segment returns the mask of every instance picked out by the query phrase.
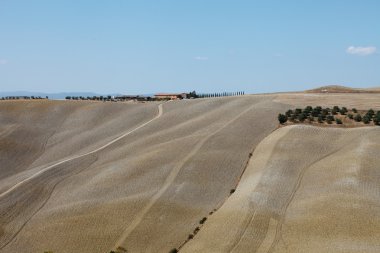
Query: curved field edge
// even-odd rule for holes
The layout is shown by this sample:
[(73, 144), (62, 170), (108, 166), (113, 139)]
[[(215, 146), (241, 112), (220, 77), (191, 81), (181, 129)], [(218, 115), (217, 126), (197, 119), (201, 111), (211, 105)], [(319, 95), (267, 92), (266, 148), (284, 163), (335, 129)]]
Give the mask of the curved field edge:
[(372, 127), (353, 129), (330, 129), (307, 126), (288, 126), (277, 130), (267, 137), (257, 146), (248, 166), (236, 191), (217, 212), (210, 216), (200, 232), (182, 248), (180, 252), (319, 252), (347, 252), (351, 251), (370, 252), (379, 252), (379, 240), (380, 218), (379, 191), (380, 173), (378, 169), (380, 144), (380, 128)]
[[(131, 251), (156, 252), (166, 252), (182, 243), (198, 223), (201, 218), (223, 203), (240, 176), (252, 147), (276, 127), (275, 117), (281, 108), (280, 104), (273, 103), (270, 97), (247, 97), (237, 98), (212, 99), (181, 101), (165, 104), (163, 116), (141, 129), (96, 153), (94, 160), (86, 161), (84, 157), (42, 174), (31, 182), (35, 190), (30, 192), (30, 199), (21, 189), (13, 194), (9, 201), (3, 201), (0, 209), (3, 219), (1, 223), (3, 228), (18, 227), (10, 224), (21, 224), (27, 217), (28, 221), (16, 235), (13, 240), (3, 248), (1, 252), (18, 252), (26, 248), (34, 252), (50, 250), (57, 252), (107, 252), (147, 205), (150, 206), (137, 225), (122, 243), (124, 247)], [(25, 210), (25, 213), (13, 212), (12, 217), (7, 216), (8, 207), (18, 199), (22, 199), (16, 209)], [(179, 168), (179, 172), (168, 186), (165, 182), (174, 168)], [(46, 202), (38, 202), (43, 197), (49, 198)], [(161, 191), (159, 198), (154, 198), (154, 194)], [(7, 238), (13, 238), (11, 234), (7, 233)], [(153, 205), (148, 204), (153, 197)], [(82, 138), (79, 132), (76, 138)], [(43, 205), (33, 205), (37, 202)]]
[(142, 104), (116, 104), (79, 101), (72, 102), (62, 101), (47, 101), (0, 101), (0, 192), (4, 191), (13, 185), (35, 173), (42, 168), (68, 157), (84, 153), (101, 146), (119, 136), (124, 132), (154, 117), (157, 112), (157, 105), (153, 103), (148, 105)]

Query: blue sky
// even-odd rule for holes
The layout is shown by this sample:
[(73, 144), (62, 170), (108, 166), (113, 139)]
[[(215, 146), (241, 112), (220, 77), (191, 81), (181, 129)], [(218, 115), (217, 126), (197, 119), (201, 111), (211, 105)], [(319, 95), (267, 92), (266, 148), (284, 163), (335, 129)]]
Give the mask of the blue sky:
[(191, 0), (186, 1), (172, 0), (114, 0), (110, 1), (78, 0), (0, 0), (0, 91), (20, 90), (54, 92), (69, 91), (89, 91), (101, 93), (145, 93), (195, 90), (200, 92), (244, 90), (251, 93), (296, 90), (300, 90), (328, 84), (341, 84), (356, 87), (380, 86), (380, 0), (317, 0), (264, 0), (260, 1), (226, 0)]

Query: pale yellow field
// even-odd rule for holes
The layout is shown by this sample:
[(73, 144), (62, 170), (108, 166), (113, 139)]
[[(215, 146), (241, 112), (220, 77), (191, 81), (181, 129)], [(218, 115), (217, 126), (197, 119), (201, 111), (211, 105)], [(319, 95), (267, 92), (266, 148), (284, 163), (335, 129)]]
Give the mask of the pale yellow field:
[[(46, 144), (31, 162), (19, 162), (20, 169), (14, 172), (11, 168), (1, 167), (6, 173), (1, 187), (6, 194), (0, 197), (0, 218), (2, 233), (0, 243), (2, 252), (19, 252), (26, 249), (31, 252), (42, 252), (47, 249), (56, 252), (107, 252), (119, 244), (133, 252), (166, 252), (182, 243), (193, 228), (202, 217), (221, 205), (237, 183), (252, 148), (276, 127), (277, 123), (274, 119), (282, 107), (266, 97), (246, 97), (236, 98), (204, 99), (164, 103), (162, 116), (100, 151), (57, 165), (35, 176), (36, 172), (67, 157), (85, 153), (95, 147), (103, 144), (122, 133), (121, 129), (128, 131), (156, 116), (158, 104), (110, 104), (101, 115), (98, 111), (105, 103), (85, 103), (77, 107), (74, 113), (61, 114), (58, 126), (46, 126), (54, 131), (49, 138), (44, 136)], [(28, 120), (29, 111), (24, 112), (11, 122), (27, 129), (37, 124), (44, 126), (52, 121), (38, 118), (36, 122)], [(49, 119), (50, 113), (72, 105), (68, 102), (49, 102), (51, 110), (43, 114)], [(8, 133), (6, 140), (10, 138), (20, 145), (24, 142), (39, 143), (33, 138), (16, 139), (17, 134)], [(114, 106), (119, 107), (124, 106), (125, 112), (117, 114), (112, 111)], [(2, 106), (2, 115), (10, 115), (9, 108)], [(27, 180), (10, 191), (11, 186), (22, 180)], [(8, 158), (11, 163), (16, 155), (11, 153)], [(2, 152), (7, 153), (9, 147), (4, 144)], [(36, 105), (32, 104), (31, 113), (37, 110)], [(88, 120), (89, 115), (99, 116)], [(117, 130), (110, 131), (110, 126)]]
[(180, 252), (314, 252), (380, 252), (380, 207), (379, 203), (380, 183), (379, 157), (380, 143), (380, 127), (373, 127), (350, 129), (330, 129), (307, 126), (289, 126), (277, 130), (262, 141), (256, 149), (250, 162), (236, 191), (222, 207), (210, 217), (195, 238), (185, 245)]
[[(293, 107), (311, 105), (323, 101), (328, 104), (367, 109), (371, 107), (376, 110), (379, 94), (350, 94), (340, 98), (330, 97), (310, 98), (308, 93), (302, 97), (297, 94), (274, 94), (221, 98), (186, 100), (164, 103), (114, 103), (67, 101), (0, 101), (0, 252), (92, 252), (107, 253), (120, 245), (130, 252), (165, 252), (185, 245), (179, 252), (252, 252), (261, 245), (261, 251), (272, 245), (272, 252), (284, 250), (282, 238), (286, 237), (294, 252), (309, 249), (307, 245), (323, 244), (327, 251), (334, 249), (348, 238), (352, 239), (352, 248), (370, 244), (366, 249), (379, 249), (372, 245), (373, 239), (379, 239), (378, 233), (371, 236), (349, 216), (344, 216), (344, 226), (335, 231), (332, 227), (314, 228), (321, 221), (331, 223), (332, 217), (324, 213), (324, 206), (339, 213), (350, 212), (352, 206), (335, 205), (341, 197), (331, 185), (334, 178), (345, 180), (339, 169), (330, 175), (325, 170), (303, 169), (326, 161), (316, 162), (336, 147), (346, 150), (344, 154), (338, 152), (327, 157), (341, 161), (346, 153), (354, 154), (364, 170), (371, 174), (373, 182), (379, 182), (369, 160), (378, 158), (372, 153), (364, 152), (356, 154), (354, 145), (362, 142), (365, 150), (368, 145), (379, 151), (376, 140), (380, 128), (342, 129), (323, 129), (288, 127), (272, 132), (278, 127), (277, 114)], [(347, 192), (342, 187), (346, 200), (364, 202), (372, 208), (366, 213), (358, 212), (358, 221), (363, 222), (365, 214), (372, 214), (373, 228), (378, 229), (378, 202), (351, 189)], [(324, 194), (308, 175), (313, 172), (312, 178), (319, 178), (328, 198), (317, 202), (306, 202), (309, 196), (317, 197)], [(362, 237), (338, 234), (347, 227), (354, 226)], [(311, 189), (294, 191), (295, 184), (301, 186), (309, 180)], [(186, 244), (187, 238), (199, 225), (201, 231)], [(250, 154), (265, 137), (267, 137), (256, 150), (243, 176)], [(362, 191), (374, 191), (375, 186), (366, 184)], [(329, 242), (320, 234), (329, 230)], [(298, 244), (293, 241), (300, 235), (306, 236)], [(209, 217), (203, 227), (198, 222), (204, 217)], [(255, 200), (262, 204), (262, 208), (254, 207)], [(230, 190), (236, 188), (239, 182), (238, 190), (230, 196)], [(263, 185), (258, 195), (255, 186)], [(280, 228), (281, 233), (273, 233)], [(280, 140), (290, 138), (284, 143)], [(310, 233), (304, 232), (306, 227)]]
[(336, 105), (339, 106), (345, 106), (349, 108), (355, 108), (359, 110), (367, 110), (371, 108), (375, 110), (380, 110), (380, 93), (352, 93), (344, 94), (340, 93), (332, 94), (292, 93), (284, 94), (277, 95), (276, 102), (302, 107), (309, 105), (314, 106), (332, 107)]

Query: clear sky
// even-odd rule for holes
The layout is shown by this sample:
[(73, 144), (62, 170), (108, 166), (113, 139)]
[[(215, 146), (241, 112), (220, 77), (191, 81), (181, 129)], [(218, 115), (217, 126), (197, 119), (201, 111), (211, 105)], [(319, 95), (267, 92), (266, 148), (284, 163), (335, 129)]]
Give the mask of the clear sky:
[(380, 86), (380, 0), (374, 0), (245, 0), (150, 0), (0, 0), (0, 91), (22, 90), (51, 92), (72, 91), (89, 91), (101, 93), (145, 93), (195, 90), (200, 92), (244, 90), (248, 92), (265, 92), (299, 90), (330, 84), (341, 84), (356, 87)]

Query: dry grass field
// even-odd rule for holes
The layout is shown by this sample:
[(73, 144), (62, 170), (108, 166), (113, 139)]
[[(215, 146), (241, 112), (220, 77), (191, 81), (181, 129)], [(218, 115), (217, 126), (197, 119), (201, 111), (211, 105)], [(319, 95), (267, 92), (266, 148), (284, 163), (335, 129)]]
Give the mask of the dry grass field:
[(277, 130), (262, 141), (256, 149), (240, 183), (236, 191), (222, 207), (221, 209), (211, 216), (194, 239), (185, 245), (181, 252), (312, 252), (380, 252), (380, 207), (379, 203), (380, 183), (379, 159), (380, 141), (380, 127), (372, 127), (349, 129), (330, 129), (307, 126), (289, 126)]
[(280, 103), (292, 105), (295, 107), (300, 106), (308, 106), (306, 105), (315, 106), (332, 107), (336, 105), (339, 106), (345, 106), (351, 108), (355, 108), (359, 110), (367, 110), (371, 108), (375, 110), (380, 110), (380, 93), (351, 93), (347, 94), (337, 93), (324, 94), (294, 93), (290, 93), (286, 94), (282, 94), (278, 95), (275, 101)]
[[(204, 217), (208, 218), (198, 234), (181, 248), (181, 252), (312, 252), (324, 247), (324, 252), (357, 252), (358, 247), (366, 252), (378, 251), (375, 241), (379, 241), (379, 190), (376, 184), (379, 180), (375, 167), (379, 128), (341, 129), (322, 129), (310, 127), (290, 126), (274, 131), (278, 126), (277, 115), (285, 109), (316, 104), (379, 109), (380, 94), (342, 94), (338, 98), (330, 94), (274, 94), (175, 101), (162, 104), (154, 103), (110, 103), (78, 101), (0, 101), (0, 252), (92, 252), (106, 253), (120, 245), (130, 252), (167, 252), (182, 245)], [(357, 179), (357, 186), (346, 183)], [(237, 191), (230, 196), (230, 191), (238, 185)], [(249, 154), (256, 148), (250, 161)]]
[(305, 91), (307, 93), (380, 93), (380, 89), (379, 87), (369, 88), (354, 88), (338, 85), (330, 85), (328, 86), (324, 86), (317, 88)]

